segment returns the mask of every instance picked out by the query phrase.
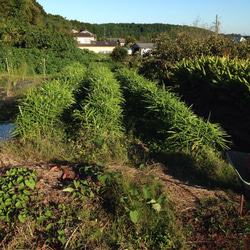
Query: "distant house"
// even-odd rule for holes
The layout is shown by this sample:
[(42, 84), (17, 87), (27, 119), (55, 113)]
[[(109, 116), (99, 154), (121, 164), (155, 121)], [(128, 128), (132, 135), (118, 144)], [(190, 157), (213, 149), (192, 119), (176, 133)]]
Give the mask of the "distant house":
[(96, 41), (96, 35), (86, 30), (81, 30), (83, 31), (78, 32), (76, 37), (78, 44), (91, 44), (92, 41)]
[(117, 42), (109, 42), (95, 41), (91, 41), (91, 43), (89, 44), (78, 44), (78, 48), (83, 49), (87, 49), (92, 51), (96, 53), (101, 53), (103, 54), (112, 53), (112, 52), (117, 45)]
[(133, 56), (136, 52), (140, 52), (138, 53), (142, 56), (147, 53), (151, 53), (149, 52), (154, 48), (155, 48), (156, 45), (153, 43), (137, 43), (133, 45), (132, 48), (132, 54)]
[(245, 38), (241, 36), (236, 36), (238, 37), (232, 37), (232, 41), (233, 40), (236, 42), (242, 42), (247, 40)]
[(124, 46), (126, 41), (124, 41), (126, 40), (122, 38), (118, 38), (117, 41), (118, 45), (120, 46)]
[(96, 35), (86, 30), (83, 30), (79, 32), (73, 29), (71, 30), (75, 35), (76, 33), (76, 39), (78, 43), (77, 44), (78, 48), (83, 49), (87, 49), (97, 53), (102, 53), (106, 54), (107, 53), (111, 53), (113, 50), (118, 44), (117, 40), (115, 41), (109, 42), (105, 42), (97, 41), (96, 36)]

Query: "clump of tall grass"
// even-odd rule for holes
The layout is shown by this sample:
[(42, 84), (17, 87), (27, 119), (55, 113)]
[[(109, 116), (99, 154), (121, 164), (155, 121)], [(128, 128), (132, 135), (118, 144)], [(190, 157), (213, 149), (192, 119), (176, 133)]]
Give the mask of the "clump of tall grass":
[[(148, 80), (134, 72), (124, 68), (117, 71), (117, 78), (123, 87), (125, 96), (127, 102), (127, 119), (130, 120), (131, 113), (135, 123), (135, 129), (141, 128), (139, 132), (144, 131), (147, 135), (148, 143), (158, 144), (157, 147), (174, 148), (179, 148), (191, 150), (197, 150), (201, 148), (205, 145), (216, 149), (220, 148), (224, 149), (228, 148), (226, 139), (223, 137), (227, 135), (217, 124), (213, 124), (198, 117), (182, 102), (172, 93), (167, 90), (163, 87), (158, 87), (157, 84)], [(154, 141), (156, 137), (158, 140)]]
[(81, 86), (86, 76), (87, 71), (87, 67), (78, 62), (76, 62), (72, 64), (72, 65), (64, 67), (60, 72), (60, 73), (57, 74), (56, 73), (54, 78), (59, 80), (62, 81), (69, 81), (72, 88), (76, 89), (80, 86)]
[(250, 76), (249, 72), (250, 72), (249, 60), (232, 59), (216, 57), (205, 57), (203, 56), (195, 61), (185, 60), (177, 64), (171, 75), (172, 79), (180, 88), (181, 93), (188, 96), (190, 95), (198, 99), (201, 98), (213, 103), (219, 100), (228, 101), (228, 103), (233, 102), (236, 107), (244, 110), (248, 103), (250, 92)]
[(26, 146), (30, 143), (38, 151), (45, 150), (47, 153), (57, 146), (62, 144), (66, 137), (62, 120), (62, 115), (65, 109), (69, 108), (75, 101), (73, 93), (73, 89), (70, 82), (68, 81), (50, 80), (52, 81), (44, 81), (41, 86), (30, 91), (25, 98), (19, 105), (19, 113), (15, 121), (15, 125), (17, 126), (16, 134), (20, 136), (20, 141)]
[(90, 67), (89, 70), (88, 75), (84, 82), (85, 96), (80, 102), (79, 108), (74, 110), (75, 121), (82, 125), (81, 126), (78, 143), (84, 148), (84, 155), (87, 152), (94, 155), (98, 150), (100, 155), (116, 155), (115, 151), (122, 148), (121, 144), (124, 139), (124, 130), (122, 122), (122, 104), (124, 101), (120, 87), (120, 86), (115, 79), (112, 72), (108, 68), (102, 67), (99, 68), (95, 67)]

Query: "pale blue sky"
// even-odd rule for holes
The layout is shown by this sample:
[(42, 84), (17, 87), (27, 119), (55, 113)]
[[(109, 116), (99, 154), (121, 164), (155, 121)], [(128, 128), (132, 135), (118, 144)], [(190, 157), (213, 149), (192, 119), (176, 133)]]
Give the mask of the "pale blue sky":
[(239, 33), (242, 35), (250, 35), (250, 0), (135, 0), (131, 1), (103, 0), (36, 0), (44, 9), (48, 13), (62, 16), (69, 20), (77, 20), (81, 22), (96, 23), (153, 23), (175, 24), (193, 26), (196, 20), (199, 20), (199, 26), (204, 26), (208, 28), (213, 25), (218, 14), (220, 24), (220, 32), (228, 34), (231, 33)]

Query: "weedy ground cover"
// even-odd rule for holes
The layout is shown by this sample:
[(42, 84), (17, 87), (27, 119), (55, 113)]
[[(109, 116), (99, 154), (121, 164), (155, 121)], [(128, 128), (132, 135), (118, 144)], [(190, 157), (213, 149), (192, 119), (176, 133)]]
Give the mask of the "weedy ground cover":
[(2, 247), (8, 246), (12, 248), (32, 248), (35, 240), (37, 247), (50, 247), (54, 249), (63, 248), (67, 249), (96, 248), (100, 247), (109, 249), (150, 247), (151, 249), (170, 248), (181, 248), (184, 244), (180, 225), (174, 215), (172, 206), (163, 192), (160, 185), (155, 185), (155, 181), (142, 172), (138, 182), (138, 176), (131, 178), (128, 174), (114, 172), (110, 168), (99, 163), (99, 165), (91, 166), (84, 166), (79, 168), (80, 178), (71, 182), (69, 186), (56, 191), (62, 198), (55, 200), (52, 195), (45, 204), (43, 200), (46, 190), (39, 189), (39, 179), (36, 173), (24, 168), (11, 169), (6, 172), (8, 178), (1, 178), (1, 185), (5, 192), (0, 192), (1, 206), (1, 217), (2, 221), (0, 226)]
[[(192, 211), (188, 211), (182, 218), (185, 226), (185, 230), (189, 232), (187, 239), (190, 248), (197, 248), (201, 247), (210, 249), (217, 248), (240, 249), (247, 249), (249, 245), (249, 239), (247, 236), (250, 232), (249, 223), (247, 219), (240, 217), (236, 210), (232, 205), (226, 198), (221, 197), (219, 198), (212, 198), (205, 201), (200, 199), (199, 206), (196, 210)], [(242, 239), (236, 240), (239, 236), (237, 235), (242, 235)], [(192, 234), (195, 230), (196, 235)]]

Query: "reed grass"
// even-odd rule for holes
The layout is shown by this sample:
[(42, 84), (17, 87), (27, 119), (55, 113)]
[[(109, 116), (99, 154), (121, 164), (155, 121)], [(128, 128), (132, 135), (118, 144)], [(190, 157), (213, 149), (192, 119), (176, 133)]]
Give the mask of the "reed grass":
[[(122, 104), (124, 101), (120, 87), (120, 86), (114, 78), (113, 73), (108, 68), (102, 67), (90, 67), (86, 80), (84, 83), (85, 93), (84, 99), (80, 101), (79, 109), (74, 110), (75, 121), (82, 125), (81, 126), (78, 143), (83, 146), (84, 144), (84, 153), (85, 155), (87, 150), (91, 155), (96, 154), (102, 155), (105, 159), (109, 154), (116, 158), (123, 150), (122, 141), (124, 141), (124, 130), (122, 122)], [(93, 149), (95, 152), (90, 153)]]
[[(30, 91), (27, 96), (19, 105), (19, 113), (15, 121), (15, 125), (17, 126), (16, 135), (20, 137), (21, 147), (24, 144), (27, 150), (29, 148), (30, 153), (24, 150), (29, 155), (33, 153), (35, 155), (40, 159), (47, 156), (49, 159), (51, 156), (51, 152), (57, 151), (61, 152), (67, 137), (65, 131), (64, 125), (62, 121), (62, 115), (65, 109), (70, 107), (74, 102), (73, 89), (68, 81), (61, 82), (58, 80), (52, 80), (50, 81), (44, 81), (41, 86)], [(54, 157), (59, 154), (54, 153)]]
[[(134, 120), (135, 125), (143, 129), (148, 135), (148, 139), (158, 138), (163, 144), (162, 146), (169, 148), (185, 148), (188, 150), (198, 150), (204, 145), (217, 149), (228, 149), (227, 142), (225, 138), (226, 134), (218, 124), (213, 124), (198, 117), (193, 113), (190, 107), (188, 107), (177, 97), (172, 93), (163, 87), (158, 87), (156, 83), (148, 80), (134, 72), (124, 68), (117, 71), (117, 78), (123, 87), (127, 103), (128, 101), (127, 107), (129, 107), (127, 116), (129, 121), (131, 114)], [(148, 142), (152, 144), (152, 140)]]

